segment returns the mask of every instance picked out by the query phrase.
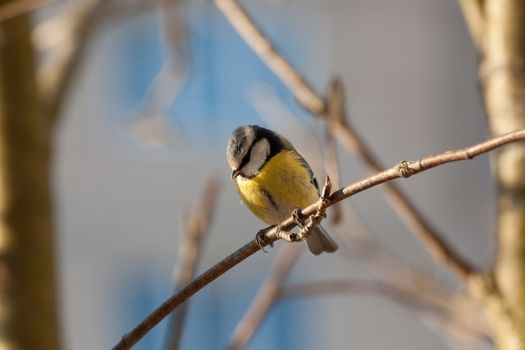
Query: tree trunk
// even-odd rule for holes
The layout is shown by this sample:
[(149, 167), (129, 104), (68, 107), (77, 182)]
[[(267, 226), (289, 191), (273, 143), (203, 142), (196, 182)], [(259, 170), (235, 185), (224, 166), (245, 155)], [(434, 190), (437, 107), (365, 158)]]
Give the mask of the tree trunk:
[[(480, 74), (485, 94), (485, 99), (491, 132), (494, 136), (525, 127), (525, 0), (485, 0), (484, 5), (484, 31), (481, 51), (483, 58)], [(498, 224), (497, 228), (499, 249), (494, 275), (506, 309), (514, 324), (512, 328), (494, 326), (495, 338), (499, 350), (510, 350), (525, 349), (523, 342), (518, 333), (525, 335), (525, 143), (518, 143), (507, 146), (496, 155), (493, 163), (498, 186)]]
[[(59, 349), (54, 254), (54, 246), (50, 192), (50, 131), (39, 99), (35, 76), (34, 52), (30, 40), (30, 17), (23, 15), (0, 23), (0, 349)], [(12, 0), (0, 0), (1, 6)]]

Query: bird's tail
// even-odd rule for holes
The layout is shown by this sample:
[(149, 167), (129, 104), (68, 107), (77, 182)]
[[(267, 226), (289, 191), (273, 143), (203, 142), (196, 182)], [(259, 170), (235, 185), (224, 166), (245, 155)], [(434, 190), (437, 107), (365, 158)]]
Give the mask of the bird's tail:
[(327, 252), (329, 253), (334, 252), (338, 249), (338, 245), (336, 243), (322, 227), (318, 224), (313, 230), (307, 239), (307, 245), (309, 249), (314, 255), (318, 255), (323, 252)]

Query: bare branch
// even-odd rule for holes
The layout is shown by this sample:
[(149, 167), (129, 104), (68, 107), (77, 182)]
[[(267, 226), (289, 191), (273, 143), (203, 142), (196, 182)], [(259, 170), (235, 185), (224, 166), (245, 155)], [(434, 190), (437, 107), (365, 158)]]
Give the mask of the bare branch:
[[(403, 161), (395, 166), (345, 187), (331, 194), (325, 205), (329, 207), (341, 201), (367, 189), (397, 178), (408, 177), (432, 168), (438, 166), (457, 161), (471, 159), (479, 155), (515, 141), (525, 140), (525, 128), (489, 140), (467, 148), (445, 152), (430, 156), (414, 161)], [(212, 267), (195, 278), (155, 310), (133, 330), (124, 336), (121, 340), (113, 349), (128, 349), (141, 339), (144, 335), (172, 311), (205, 286), (233, 267), (258, 251), (261, 247), (254, 239), (225, 258)], [(431, 242), (429, 246), (436, 256), (462, 276), (468, 277), (472, 272), (468, 266), (464, 266), (461, 261), (454, 260), (452, 255), (442, 247)], [(266, 232), (266, 238), (262, 248), (271, 244), (279, 238), (279, 231), (274, 228)], [(278, 225), (281, 230), (290, 230), (296, 226), (294, 217), (289, 217)], [(316, 213), (320, 203), (316, 202), (301, 211), (303, 216), (309, 216)]]
[[(394, 182), (387, 182), (382, 187), (395, 211), (412, 230), (436, 260), (457, 273), (460, 277), (464, 277), (475, 269), (455, 251), (455, 249), (441, 238), (443, 235), (436, 230), (419, 210)], [(358, 133), (347, 121), (345, 114), (345, 110), (343, 106), (329, 116), (328, 124), (332, 132), (346, 149), (355, 153), (362, 159), (370, 172), (375, 173), (380, 172), (383, 167), (380, 162)], [(335, 79), (332, 83), (331, 88), (332, 94), (344, 95), (341, 80)]]
[[(329, 128), (327, 128), (325, 137), (324, 152), (325, 166), (326, 172), (330, 177), (333, 183), (333, 187), (338, 188), (340, 185), (340, 170), (337, 152), (337, 144), (336, 144), (332, 133)], [(328, 100), (328, 112), (327, 116), (330, 123), (335, 122), (344, 114), (344, 98), (342, 89), (336, 87), (338, 86), (333, 86), (329, 93)], [(336, 204), (332, 210), (334, 212), (331, 220), (333, 224), (338, 225), (337, 224), (341, 223), (343, 214), (341, 206)]]
[(485, 327), (472, 318), (472, 305), (464, 305), (465, 299), (452, 296), (446, 300), (435, 297), (430, 290), (419, 290), (405, 287), (385, 281), (357, 280), (333, 280), (303, 283), (287, 287), (281, 290), (281, 298), (286, 299), (293, 298), (316, 297), (336, 294), (369, 295), (382, 296), (415, 312), (420, 316), (439, 323), (442, 329), (455, 328), (455, 337), (474, 338), (481, 342), (490, 342), (490, 338)]
[[(322, 119), (328, 119), (328, 124), (332, 132), (341, 144), (348, 150), (358, 154), (373, 174), (384, 168), (358, 134), (347, 124), (344, 110), (342, 84), (338, 79), (334, 80), (331, 88), (330, 99), (332, 103), (328, 103), (317, 93), (308, 84), (295, 67), (280, 54), (236, 0), (216, 0), (217, 4), (239, 33), (261, 58), (287, 85), (301, 105), (315, 114)], [(445, 266), (452, 267), (447, 261), (451, 260), (459, 262), (459, 265), (465, 267), (460, 269), (454, 267), (451, 269), (461, 276), (473, 269), (461, 256), (440, 237), (444, 236), (438, 232), (400, 189), (394, 183), (388, 183), (383, 187), (392, 205), (400, 217), (404, 220), (423, 243), (433, 247), (427, 247), (438, 261), (445, 262)], [(290, 77), (301, 77), (295, 80), (290, 84)], [(315, 101), (316, 108), (312, 108), (312, 101)], [(304, 97), (306, 90), (309, 98)]]
[(433, 277), (431, 272), (425, 270), (418, 266), (413, 266), (394, 254), (370, 233), (365, 225), (357, 214), (349, 209), (348, 203), (345, 207), (345, 215), (351, 223), (351, 228), (344, 227), (338, 230), (343, 243), (351, 250), (358, 259), (364, 263), (364, 266), (375, 272), (380, 274), (385, 280), (394, 282), (398, 285), (411, 286), (427, 286), (438, 293), (445, 294), (450, 291), (446, 288)]
[(323, 113), (326, 108), (324, 100), (318, 96), (304, 78), (277, 50), (271, 42), (255, 24), (253, 20), (244, 8), (236, 0), (215, 0), (217, 5), (244, 39), (261, 58), (288, 87), (294, 94), (300, 103), (313, 113)]
[(301, 246), (297, 245), (287, 245), (282, 247), (278, 255), (275, 260), (269, 275), (263, 283), (257, 295), (252, 302), (250, 307), (236, 327), (230, 341), (229, 350), (237, 350), (244, 349), (251, 339), (257, 329), (261, 324), (274, 304), (278, 299), (283, 283), (297, 259), (301, 250)]
[(459, 0), (460, 5), (468, 28), (472, 39), (475, 45), (479, 49), (483, 49), (483, 42), (485, 21), (483, 11), (483, 0)]
[(418, 266), (411, 265), (391, 252), (376, 239), (372, 235), (356, 213), (348, 209), (348, 202), (346, 202), (345, 215), (352, 224), (350, 228), (341, 228), (339, 236), (343, 241), (364, 264), (364, 266), (380, 274), (385, 282), (412, 293), (443, 310), (447, 310), (447, 313), (433, 314), (417, 312), (417, 314), (431, 330), (442, 335), (446, 334), (444, 340), (449, 343), (454, 344), (454, 348), (463, 349), (479, 349), (478, 344), (483, 343), (491, 343), (491, 338), (488, 321), (479, 302), (463, 292), (455, 292), (435, 278), (434, 274)]
[[(433, 234), (433, 230), (425, 228), (424, 223), (419, 219), (423, 216), (418, 216), (414, 206), (396, 190), (391, 183), (386, 183), (384, 187), (400, 202), (395, 208), (402, 209), (405, 216), (415, 225), (420, 225), (419, 237), (435, 259), (455, 272), (462, 278), (467, 278), (474, 271), (473, 267), (459, 256), (450, 245), (437, 235)], [(521, 130), (516, 132), (507, 134), (500, 138), (493, 139), (472, 147), (460, 150), (447, 152), (433, 156), (427, 157), (415, 162), (400, 162), (396, 170), (392, 169), (381, 172), (369, 178), (370, 180), (376, 177), (391, 176), (386, 173), (389, 172), (396, 177), (407, 177), (424, 170), (446, 163), (460, 160), (469, 159), (507, 143), (521, 139), (521, 135), (525, 130)], [(332, 195), (331, 199), (333, 199), (335, 194), (340, 192), (338, 191)]]
[(311, 282), (303, 283), (283, 288), (280, 294), (281, 298), (297, 298), (321, 296), (327, 294), (345, 294), (376, 295), (381, 295), (400, 303), (414, 308), (429, 307), (426, 303), (422, 303), (419, 297), (410, 291), (384, 281), (358, 280), (331, 280), (329, 281)]
[[(182, 288), (154, 311), (136, 327), (122, 338), (116, 346), (112, 350), (129, 349), (143, 337), (155, 326), (175, 309), (200, 290), (230, 269), (261, 249), (256, 241), (252, 240), (236, 251), (228, 256), (212, 267), (195, 278), (188, 284)], [(273, 241), (268, 241), (267, 245)]]
[[(191, 211), (184, 224), (184, 228), (179, 246), (178, 262), (175, 272), (175, 286), (177, 290), (188, 283), (195, 277), (195, 273), (200, 256), (202, 244), (207, 233), (211, 222), (213, 219), (215, 208), (221, 187), (217, 179), (213, 179), (209, 180), (204, 189), (198, 205)], [(186, 318), (188, 308), (188, 304), (185, 304), (180, 307), (178, 312), (174, 314), (169, 328), (168, 349), (179, 349), (183, 328)]]

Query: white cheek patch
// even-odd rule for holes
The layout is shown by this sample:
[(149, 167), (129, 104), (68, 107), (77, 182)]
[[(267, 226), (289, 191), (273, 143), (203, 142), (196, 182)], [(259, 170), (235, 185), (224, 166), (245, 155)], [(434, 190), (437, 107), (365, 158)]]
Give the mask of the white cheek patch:
[(246, 177), (252, 177), (258, 174), (260, 170), (265, 163), (268, 156), (270, 152), (270, 146), (268, 141), (265, 137), (255, 143), (252, 148), (250, 155), (250, 159), (248, 163), (242, 168), (242, 174)]

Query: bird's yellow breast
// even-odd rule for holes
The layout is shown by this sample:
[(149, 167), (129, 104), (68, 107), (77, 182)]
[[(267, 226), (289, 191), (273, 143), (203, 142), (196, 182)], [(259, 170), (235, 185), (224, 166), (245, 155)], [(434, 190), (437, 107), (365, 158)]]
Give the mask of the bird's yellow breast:
[(295, 151), (283, 150), (268, 161), (261, 170), (259, 174), (250, 179), (238, 177), (236, 182), (239, 194), (242, 200), (254, 214), (267, 224), (276, 224), (290, 216), (292, 211), (296, 208), (303, 208), (318, 200), (318, 192), (312, 181), (310, 173), (303, 163), (300, 157)]

